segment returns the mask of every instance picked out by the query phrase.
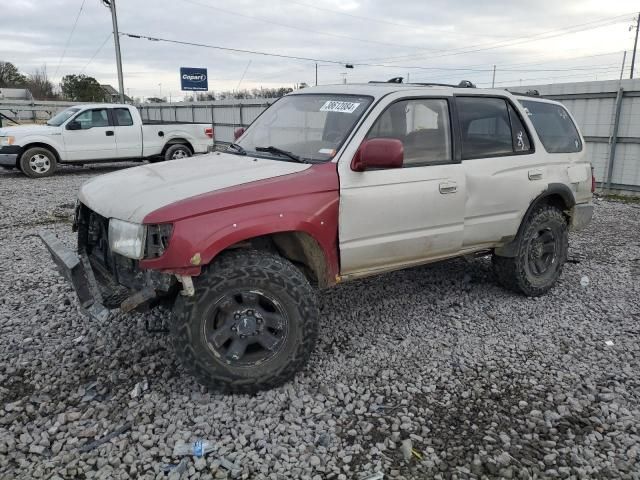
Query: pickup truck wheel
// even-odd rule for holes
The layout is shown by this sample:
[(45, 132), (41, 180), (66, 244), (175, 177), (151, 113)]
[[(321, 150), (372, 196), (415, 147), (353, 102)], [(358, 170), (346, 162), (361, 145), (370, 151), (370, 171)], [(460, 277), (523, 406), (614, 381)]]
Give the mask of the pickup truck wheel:
[(500, 284), (506, 288), (523, 293), (528, 296), (539, 296), (550, 290), (560, 276), (563, 266), (567, 259), (568, 247), (568, 231), (566, 218), (558, 208), (545, 204), (533, 212), (525, 225), (518, 239), (517, 252), (514, 258), (510, 258), (493, 255), (493, 264), (495, 273)]
[(26, 151), (21, 155), (19, 164), (21, 169), (24, 174), (32, 178), (40, 178), (50, 176), (54, 173), (57, 168), (57, 162), (54, 154), (50, 151), (44, 148), (38, 147), (34, 147)]
[(223, 253), (201, 276), (194, 279), (195, 295), (191, 297), (179, 296), (174, 307), (172, 330), (174, 346), (182, 364), (206, 387), (225, 392), (250, 393), (279, 386), (289, 380), (306, 364), (313, 350), (318, 333), (318, 310), (315, 293), (304, 275), (288, 261), (276, 255), (251, 250)]
[(164, 157), (165, 160), (175, 160), (190, 157), (192, 156), (192, 153), (188, 146), (181, 144), (176, 144), (169, 147), (166, 151)]

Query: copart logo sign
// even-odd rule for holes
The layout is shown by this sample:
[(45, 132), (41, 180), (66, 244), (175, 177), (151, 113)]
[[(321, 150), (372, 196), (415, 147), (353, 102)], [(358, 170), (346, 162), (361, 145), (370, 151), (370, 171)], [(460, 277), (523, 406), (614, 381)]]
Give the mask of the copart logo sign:
[(184, 67), (180, 68), (181, 90), (186, 91), (208, 91), (208, 77), (206, 68), (199, 68)]

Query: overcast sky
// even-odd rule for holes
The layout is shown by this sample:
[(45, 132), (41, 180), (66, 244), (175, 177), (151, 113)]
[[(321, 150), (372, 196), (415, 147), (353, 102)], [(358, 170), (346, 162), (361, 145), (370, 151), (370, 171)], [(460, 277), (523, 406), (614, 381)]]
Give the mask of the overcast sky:
[[(260, 0), (117, 0), (120, 31), (183, 41), (356, 64), (352, 71), (341, 65), (319, 62), (318, 77), (319, 84), (347, 82), (379, 80), (408, 75), (412, 81), (457, 82), (466, 78), (482, 86), (490, 86), (493, 64), (497, 65), (496, 86), (618, 78), (624, 50), (632, 50), (633, 33), (628, 30), (640, 5), (637, 0), (482, 0), (394, 0)], [(55, 83), (65, 74), (83, 72), (118, 88), (110, 13), (100, 0), (86, 0), (63, 58), (62, 54), (83, 0), (10, 0), (3, 6), (0, 23), (0, 60), (13, 62), (25, 74), (44, 64)], [(315, 83), (315, 62), (227, 52), (218, 50), (121, 37), (125, 88), (132, 97), (165, 96), (180, 97), (179, 67), (208, 67), (210, 90), (236, 90), (246, 69), (240, 88), (291, 86), (297, 82)], [(365, 63), (385, 66), (357, 65)]]

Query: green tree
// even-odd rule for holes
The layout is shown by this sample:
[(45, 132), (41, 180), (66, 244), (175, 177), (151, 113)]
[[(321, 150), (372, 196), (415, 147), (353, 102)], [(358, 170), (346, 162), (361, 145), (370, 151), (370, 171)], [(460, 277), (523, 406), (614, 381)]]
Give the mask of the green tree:
[(18, 69), (12, 63), (8, 62), (0, 61), (0, 88), (23, 88), (26, 81), (26, 77), (18, 71)]
[(100, 85), (95, 78), (81, 74), (77, 75), (71, 75), (63, 76), (61, 83), (61, 89), (64, 97), (72, 101), (85, 102), (97, 101), (101, 102), (105, 100), (105, 94)]

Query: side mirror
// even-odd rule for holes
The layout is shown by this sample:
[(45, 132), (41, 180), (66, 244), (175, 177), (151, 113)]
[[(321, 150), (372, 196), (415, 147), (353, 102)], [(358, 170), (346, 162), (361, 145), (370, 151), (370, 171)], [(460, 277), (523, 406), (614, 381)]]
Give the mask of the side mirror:
[(399, 139), (385, 138), (375, 138), (363, 141), (353, 158), (351, 164), (351, 170), (361, 172), (369, 169), (386, 168), (401, 168), (403, 164), (404, 150), (403, 144)]
[(82, 127), (81, 126), (79, 122), (75, 121), (72, 121), (68, 123), (66, 127), (67, 130), (81, 130)]
[(244, 133), (246, 129), (243, 127), (239, 127), (241, 128), (237, 128), (234, 132), (234, 140), (236, 140), (240, 138)]

